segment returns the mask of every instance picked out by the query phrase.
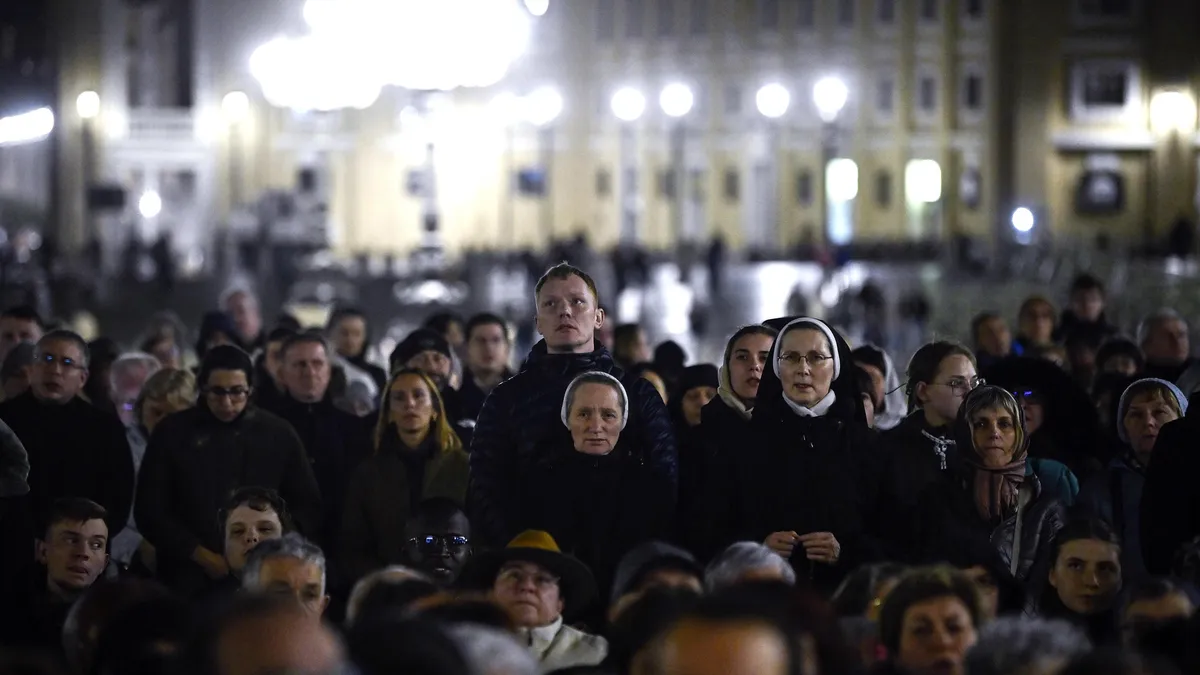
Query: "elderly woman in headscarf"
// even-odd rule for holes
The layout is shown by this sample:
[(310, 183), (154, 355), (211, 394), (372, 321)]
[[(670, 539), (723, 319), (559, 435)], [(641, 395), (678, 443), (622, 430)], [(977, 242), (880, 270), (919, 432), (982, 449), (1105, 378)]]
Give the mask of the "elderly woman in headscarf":
[(601, 589), (609, 587), (622, 556), (639, 544), (664, 537), (675, 511), (674, 490), (664, 483), (645, 461), (646, 448), (641, 447), (636, 435), (623, 433), (629, 414), (628, 394), (620, 381), (605, 372), (591, 371), (578, 375), (566, 389), (560, 412), (563, 427), (545, 440), (554, 447), (536, 456), (546, 458), (523, 475), (517, 491), (522, 501), (517, 527), (550, 532), (563, 551), (575, 556), (591, 568)]
[(800, 578), (807, 579), (819, 589), (831, 591), (858, 565), (875, 560), (881, 553), (878, 537), (883, 466), (875, 433), (868, 426), (849, 347), (826, 323), (806, 316), (788, 322), (775, 339), (761, 383), (749, 430), (737, 448), (738, 460), (732, 464), (734, 488), (730, 505), (740, 536), (762, 542), (791, 562)]
[(1028, 439), (1023, 412), (1012, 394), (996, 386), (982, 386), (971, 391), (960, 406), (954, 429), (957, 450), (950, 468), (921, 495), (914, 524), (916, 534), (910, 539), (919, 562), (944, 560), (956, 549), (976, 543), (988, 543), (992, 552), (1017, 581), (1026, 582), (1034, 565), (1048, 555), (1055, 535), (1062, 526), (1065, 509), (1051, 491), (1044, 490), (1038, 476), (1028, 471)]
[(1187, 414), (1188, 399), (1178, 387), (1168, 381), (1150, 378), (1136, 381), (1126, 389), (1120, 398), (1116, 417), (1117, 433), (1123, 445), (1123, 453), (1111, 461), (1106, 469), (1086, 481), (1077, 500), (1090, 514), (1103, 519), (1113, 527), (1121, 542), (1121, 566), (1127, 581), (1134, 583), (1144, 580), (1148, 575), (1142, 555), (1139, 519), (1146, 468), (1150, 462), (1161, 428)]

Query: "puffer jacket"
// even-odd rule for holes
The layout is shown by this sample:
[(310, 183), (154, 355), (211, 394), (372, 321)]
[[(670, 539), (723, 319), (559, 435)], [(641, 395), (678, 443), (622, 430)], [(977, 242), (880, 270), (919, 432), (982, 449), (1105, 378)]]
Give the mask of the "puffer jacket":
[(477, 541), (486, 546), (503, 547), (518, 531), (520, 500), (516, 487), (521, 484), (519, 477), (539, 463), (546, 448), (554, 447), (549, 435), (562, 429), (560, 412), (566, 389), (574, 377), (586, 371), (601, 371), (622, 379), (629, 397), (629, 421), (622, 434), (645, 450), (644, 464), (668, 486), (670, 504), (675, 504), (678, 475), (676, 443), (671, 422), (665, 406), (651, 384), (639, 378), (626, 380), (607, 350), (597, 342), (593, 352), (582, 354), (548, 354), (544, 340), (536, 344), (518, 374), (497, 386), (487, 398), (476, 422), (471, 445), (468, 509)]
[(1142, 553), (1139, 516), (1146, 475), (1141, 468), (1126, 460), (1114, 459), (1103, 473), (1095, 475), (1085, 483), (1077, 499), (1081, 508), (1113, 525), (1121, 539), (1121, 551), (1122, 573), (1128, 587), (1149, 576)]

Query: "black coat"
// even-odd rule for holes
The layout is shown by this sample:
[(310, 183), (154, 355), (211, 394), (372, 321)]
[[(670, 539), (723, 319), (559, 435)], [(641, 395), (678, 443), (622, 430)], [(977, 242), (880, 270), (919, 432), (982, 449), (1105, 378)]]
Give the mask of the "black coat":
[(677, 511), (675, 537), (678, 543), (702, 560), (708, 559), (737, 538), (737, 524), (733, 522), (730, 507), (732, 483), (729, 479), (742, 452), (742, 445), (749, 435), (750, 421), (742, 417), (718, 396), (701, 409), (701, 424), (679, 437), (679, 505)]
[[(517, 489), (522, 474), (543, 460), (553, 434), (563, 430), (560, 413), (567, 386), (579, 374), (589, 371), (602, 371), (623, 379), (624, 374), (614, 363), (608, 351), (598, 344), (592, 353), (567, 355), (548, 354), (542, 340), (534, 347), (519, 373), (496, 387), (486, 400), (475, 426), (471, 454), (471, 477), (468, 505), (476, 540), (486, 545), (502, 547), (519, 532), (520, 495)], [(629, 420), (623, 435), (643, 449), (645, 465), (661, 479), (672, 503), (676, 499), (677, 476), (677, 456), (674, 435), (666, 408), (651, 384), (639, 378), (623, 382), (629, 397)]]
[[(913, 522), (909, 562), (927, 564), (953, 559), (959, 549), (988, 550), (996, 556), (994, 563), (1010, 571), (1016, 531), (1017, 513), (1016, 507), (999, 523), (990, 523), (979, 515), (965, 473), (952, 469), (922, 493)], [(1033, 569), (1048, 570), (1054, 537), (1064, 524), (1064, 510), (1058, 499), (1044, 491), (1036, 475), (1026, 476), (1025, 484), (1035, 492), (1024, 512), (1019, 560), (1015, 577), (1018, 581), (1033, 582), (1033, 588), (1041, 588)]]
[[(460, 404), (460, 424), (468, 420), (473, 424), (478, 417), (489, 392), (484, 392), (475, 382), (474, 378), (469, 371), (464, 371), (462, 384), (458, 391)], [(513, 373), (507, 367), (501, 381), (513, 378)]]
[(1196, 479), (1200, 474), (1200, 456), (1195, 445), (1200, 435), (1200, 417), (1189, 408), (1189, 415), (1163, 427), (1155, 444), (1152, 460), (1147, 467), (1140, 508), (1140, 538), (1146, 569), (1153, 576), (1164, 576), (1170, 573), (1176, 555), (1181, 548), (1200, 535), (1200, 493), (1195, 486)]
[[(889, 494), (895, 499), (899, 518), (906, 521), (916, 508), (921, 495), (930, 485), (938, 481), (954, 459), (955, 443), (950, 426), (933, 428), (929, 425), (922, 410), (917, 410), (909, 415), (896, 427), (882, 434), (882, 444), (890, 466), (887, 477)], [(940, 443), (932, 438), (941, 439)]]
[[(796, 546), (791, 561), (799, 579), (808, 579), (818, 589), (832, 591), (846, 575), (862, 564), (882, 559), (882, 510), (888, 505), (883, 496), (885, 462), (880, 450), (878, 434), (867, 427), (860, 394), (850, 370), (852, 362), (848, 345), (839, 336), (833, 348), (838, 350), (843, 369), (831, 388), (838, 399), (823, 417), (800, 417), (785, 403), (781, 384), (770, 363), (763, 375), (747, 437), (723, 451), (738, 455), (732, 463), (734, 484), (731, 506), (740, 538), (762, 542), (771, 532), (794, 531), (801, 535), (818, 532), (832, 532), (841, 546), (840, 560), (833, 566), (808, 562), (802, 546)], [(779, 337), (771, 351), (772, 364), (777, 357)]]
[(341, 522), (341, 511), (346, 498), (347, 484), (354, 469), (369, 456), (372, 447), (373, 417), (360, 418), (335, 407), (329, 397), (315, 404), (304, 404), (287, 395), (278, 409), (271, 411), (290, 424), (301, 440), (321, 494), (323, 507), (322, 528), (319, 538), (323, 545), (332, 545)]
[(186, 594), (194, 594), (210, 586), (201, 568), (190, 559), (198, 545), (220, 554), (225, 540), (217, 513), (235, 488), (253, 486), (275, 489), (284, 498), (301, 532), (313, 537), (319, 526), (321, 510), (319, 490), (300, 439), (288, 424), (274, 415), (251, 407), (232, 423), (219, 422), (202, 403), (196, 407), (168, 416), (157, 426), (150, 439), (140, 471), (136, 517), (142, 535), (157, 549), (160, 578)]
[(98, 503), (108, 511), (107, 523), (111, 534), (119, 532), (127, 523), (134, 496), (134, 468), (125, 428), (116, 416), (104, 413), (78, 397), (62, 405), (40, 402), (31, 391), (0, 404), (0, 416), (14, 431), (28, 452), (30, 496), (35, 520), (56, 500), (65, 497), (85, 497)]
[(545, 530), (551, 534), (564, 552), (572, 554), (590, 567), (603, 598), (611, 586), (617, 566), (626, 553), (642, 543), (663, 538), (670, 529), (675, 507), (674, 492), (668, 478), (648, 464), (638, 438), (622, 435), (613, 451), (607, 456), (592, 456), (574, 451), (569, 433), (560, 425), (534, 463), (521, 476), (519, 529)]
[[(339, 551), (348, 581), (352, 582), (370, 572), (388, 565), (405, 563), (405, 524), (412, 514), (413, 505), (425, 499), (441, 497), (463, 504), (467, 487), (469, 466), (466, 453), (460, 448), (441, 450), (428, 441), (424, 447), (412, 450), (402, 447), (398, 440), (384, 443), (380, 450), (358, 466), (351, 477), (340, 530)], [(411, 453), (409, 461), (419, 463), (419, 477), (414, 477), (401, 453)]]

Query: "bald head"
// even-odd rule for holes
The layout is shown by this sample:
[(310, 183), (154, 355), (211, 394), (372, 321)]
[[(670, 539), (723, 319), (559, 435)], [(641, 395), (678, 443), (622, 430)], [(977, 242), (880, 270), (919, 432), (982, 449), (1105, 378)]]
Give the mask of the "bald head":
[(269, 611), (236, 618), (222, 628), (217, 644), (217, 675), (263, 675), (282, 672), (305, 673), (324, 673), (336, 671), (343, 663), (343, 651), (339, 639), (327, 628), (296, 607), (281, 606)]

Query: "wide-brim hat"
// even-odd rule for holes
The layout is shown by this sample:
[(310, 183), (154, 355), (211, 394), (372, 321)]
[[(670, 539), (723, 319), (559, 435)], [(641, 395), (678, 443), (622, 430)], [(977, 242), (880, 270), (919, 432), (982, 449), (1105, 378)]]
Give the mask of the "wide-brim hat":
[(503, 549), (482, 552), (472, 557), (461, 574), (460, 583), (464, 588), (471, 589), (490, 590), (502, 566), (513, 561), (529, 562), (544, 568), (560, 579), (559, 586), (564, 605), (563, 616), (575, 615), (588, 607), (596, 598), (597, 592), (594, 577), (589, 567), (573, 556), (562, 553), (556, 541), (548, 532), (537, 530), (528, 530), (519, 534)]

